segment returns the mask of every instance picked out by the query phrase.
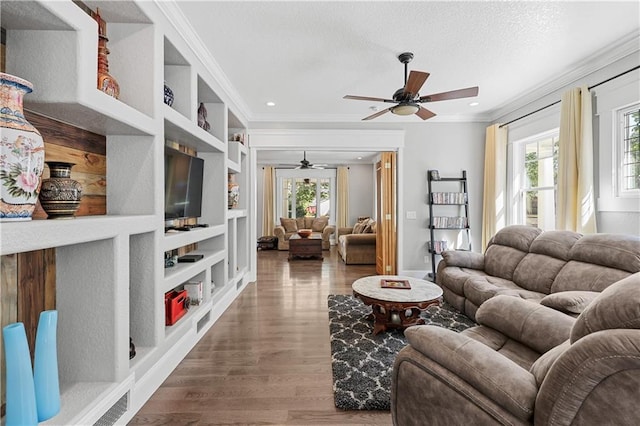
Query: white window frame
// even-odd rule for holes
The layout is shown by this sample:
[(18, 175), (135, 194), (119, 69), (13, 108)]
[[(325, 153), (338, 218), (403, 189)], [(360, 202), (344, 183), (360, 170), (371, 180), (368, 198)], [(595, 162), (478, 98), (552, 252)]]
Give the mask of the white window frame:
[(309, 178), (318, 179), (317, 184), (317, 205), (320, 206), (320, 179), (329, 179), (330, 185), (330, 203), (329, 224), (335, 224), (336, 210), (336, 169), (276, 169), (276, 217), (287, 217), (282, 208), (282, 200), (283, 196), (282, 185), (283, 178)]
[(628, 190), (624, 188), (623, 179), (624, 143), (625, 130), (624, 129), (624, 118), (625, 114), (640, 109), (640, 102), (634, 102), (633, 104), (627, 105), (613, 110), (612, 122), (614, 123), (613, 127), (614, 155), (612, 156), (613, 162), (612, 169), (614, 173), (614, 193), (616, 198), (640, 198), (640, 189), (634, 189)]
[[(509, 143), (507, 192), (511, 201), (508, 206), (507, 222), (509, 225), (520, 224), (526, 224), (524, 220), (526, 213), (526, 203), (524, 199), (524, 183), (526, 179), (525, 174), (526, 172), (524, 158), (524, 151), (527, 144), (545, 139), (559, 136), (559, 127), (549, 130), (514, 141)], [(527, 190), (545, 190), (552, 189), (557, 192), (557, 188), (554, 184), (554, 188), (548, 186), (527, 188)]]

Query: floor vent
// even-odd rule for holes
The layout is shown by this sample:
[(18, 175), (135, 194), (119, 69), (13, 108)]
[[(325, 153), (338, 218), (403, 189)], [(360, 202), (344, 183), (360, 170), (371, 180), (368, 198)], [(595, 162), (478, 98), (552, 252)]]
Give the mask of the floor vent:
[(111, 426), (115, 425), (125, 412), (127, 411), (129, 403), (129, 392), (127, 392), (99, 419), (94, 424), (94, 426)]
[(210, 319), (210, 312), (206, 312), (208, 313), (205, 315), (198, 321), (197, 326), (197, 332), (200, 332), (203, 327), (206, 326)]

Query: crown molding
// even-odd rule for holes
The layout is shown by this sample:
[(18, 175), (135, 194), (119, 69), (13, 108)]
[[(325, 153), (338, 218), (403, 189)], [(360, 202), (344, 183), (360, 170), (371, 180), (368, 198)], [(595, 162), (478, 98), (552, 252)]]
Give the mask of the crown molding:
[(581, 79), (618, 61), (634, 53), (640, 52), (640, 29), (638, 29), (610, 45), (596, 52), (583, 60), (573, 69), (561, 75), (557, 78), (553, 80), (542, 84), (529, 91), (522, 94), (508, 101), (488, 112), (491, 122), (495, 122), (502, 118), (531, 104), (536, 101), (552, 94)]
[(203, 64), (208, 72), (210, 72), (230, 100), (238, 109), (238, 113), (244, 116), (247, 121), (249, 121), (251, 114), (248, 106), (235, 88), (202, 40), (177, 4), (177, 0), (154, 0), (155, 3), (165, 17), (185, 40), (187, 44), (193, 51), (196, 56)]

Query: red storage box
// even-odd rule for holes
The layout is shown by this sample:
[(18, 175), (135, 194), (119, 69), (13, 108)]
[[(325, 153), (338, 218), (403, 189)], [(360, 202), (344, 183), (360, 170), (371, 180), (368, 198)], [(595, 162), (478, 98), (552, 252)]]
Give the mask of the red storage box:
[(189, 304), (186, 290), (177, 291), (173, 290), (165, 294), (165, 323), (168, 327), (174, 324), (187, 313), (188, 305)]

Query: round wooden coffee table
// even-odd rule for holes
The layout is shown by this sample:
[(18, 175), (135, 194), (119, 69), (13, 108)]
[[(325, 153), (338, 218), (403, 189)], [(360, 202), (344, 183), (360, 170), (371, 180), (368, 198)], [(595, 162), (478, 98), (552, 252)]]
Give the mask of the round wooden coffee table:
[[(410, 326), (424, 324), (424, 320), (420, 317), (420, 313), (429, 306), (439, 304), (443, 293), (441, 288), (435, 284), (421, 279), (401, 276), (376, 275), (360, 278), (352, 284), (353, 295), (372, 307), (372, 312), (371, 316), (374, 320), (374, 327), (373, 334), (375, 335), (390, 328), (398, 328), (403, 329)], [(411, 287), (410, 289), (386, 288), (381, 287), (382, 280), (407, 280)]]

